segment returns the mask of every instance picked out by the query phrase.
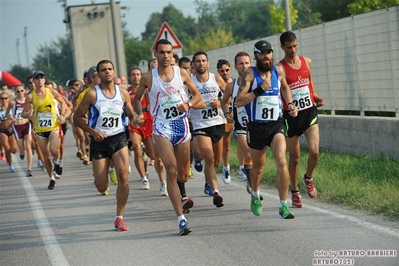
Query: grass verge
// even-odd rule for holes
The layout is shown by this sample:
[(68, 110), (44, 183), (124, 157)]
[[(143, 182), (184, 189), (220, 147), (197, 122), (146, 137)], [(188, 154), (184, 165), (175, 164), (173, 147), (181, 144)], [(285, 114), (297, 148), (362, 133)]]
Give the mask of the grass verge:
[[(399, 221), (399, 162), (382, 155), (378, 158), (374, 158), (369, 155), (353, 155), (333, 153), (325, 150), (321, 150), (318, 164), (313, 174), (318, 194), (316, 200), (324, 202), (332, 203), (350, 208), (361, 210), (373, 215), (380, 215), (391, 221)], [(267, 156), (262, 181), (264, 185), (275, 187), (275, 180), (276, 170), (275, 161), (271, 150), (268, 147), (266, 152)], [(302, 195), (306, 195), (305, 188), (300, 181), (302, 176), (306, 170), (308, 154), (307, 149), (302, 148), (300, 161), (298, 182)], [(233, 175), (238, 175), (237, 171), (239, 166), (236, 154), (236, 141), (232, 136), (229, 160), (231, 170)], [(221, 173), (221, 166), (217, 171)], [(288, 162), (288, 152), (287, 154), (287, 164)]]

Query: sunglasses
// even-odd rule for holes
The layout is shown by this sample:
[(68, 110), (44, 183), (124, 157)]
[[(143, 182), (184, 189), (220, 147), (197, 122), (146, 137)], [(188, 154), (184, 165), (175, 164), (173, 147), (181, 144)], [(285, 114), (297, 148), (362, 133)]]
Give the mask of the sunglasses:
[(33, 84), (33, 82), (31, 81), (29, 82), (27, 83), (29, 84)]
[(38, 76), (38, 77), (33, 78), (35, 79), (44, 79), (46, 77), (42, 76)]
[(0, 98), (2, 100), (8, 100), (8, 98)]
[(24, 90), (16, 90), (16, 93), (20, 93), (25, 91)]

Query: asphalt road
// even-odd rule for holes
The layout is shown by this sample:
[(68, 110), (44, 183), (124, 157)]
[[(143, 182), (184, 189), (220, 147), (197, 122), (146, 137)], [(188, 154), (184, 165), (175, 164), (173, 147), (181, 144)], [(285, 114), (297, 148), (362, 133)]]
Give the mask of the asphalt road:
[(195, 173), (195, 179), (190, 179), (185, 187), (195, 203), (191, 213), (186, 215), (193, 232), (186, 236), (179, 236), (177, 220), (168, 197), (158, 196), (159, 183), (152, 166), (149, 166), (151, 190), (147, 191), (141, 190), (139, 178), (131, 157), (132, 172), (129, 176), (130, 194), (123, 219), (131, 229), (126, 232), (114, 231), (113, 222), (116, 209), (115, 186), (111, 185), (109, 196), (101, 196), (94, 187), (91, 166), (85, 166), (75, 155), (77, 150), (69, 130), (64, 155), (64, 173), (62, 179), (57, 181), (56, 189), (52, 191), (47, 190), (48, 176), (36, 166), (36, 156), (34, 162), (33, 177), (25, 177), (26, 161), (21, 161), (17, 153), (13, 158), (16, 173), (10, 173), (5, 162), (0, 162), (0, 265), (174, 265), (375, 265), (399, 265), (399, 222), (385, 222), (382, 218), (322, 203), (303, 197), (305, 206), (301, 209), (292, 209), (296, 216), (294, 220), (282, 220), (278, 214), (279, 200), (275, 189), (263, 189), (263, 213), (258, 218), (250, 212), (250, 198), (245, 189), (245, 183), (234, 176), (231, 185), (224, 185), (219, 176), (220, 191), (226, 206), (217, 209), (212, 203), (212, 198), (203, 194), (204, 173)]

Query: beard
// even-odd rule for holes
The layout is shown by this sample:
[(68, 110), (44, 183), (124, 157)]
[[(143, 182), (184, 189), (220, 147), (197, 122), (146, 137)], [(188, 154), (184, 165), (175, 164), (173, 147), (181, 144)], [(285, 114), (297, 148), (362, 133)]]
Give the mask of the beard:
[(272, 70), (274, 65), (274, 62), (273, 58), (269, 61), (265, 63), (264, 64), (262, 60), (258, 60), (256, 57), (256, 68), (261, 72), (268, 72)]
[(205, 68), (203, 69), (195, 69), (196, 73), (196, 74), (200, 74), (201, 75), (207, 72), (207, 69)]

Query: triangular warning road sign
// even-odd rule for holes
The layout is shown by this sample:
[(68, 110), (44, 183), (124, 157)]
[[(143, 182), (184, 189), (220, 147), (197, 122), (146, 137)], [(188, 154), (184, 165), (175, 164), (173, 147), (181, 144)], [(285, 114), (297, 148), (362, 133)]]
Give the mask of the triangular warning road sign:
[(161, 39), (166, 39), (171, 42), (173, 49), (182, 49), (183, 47), (181, 43), (176, 36), (170, 27), (167, 22), (163, 22), (163, 23), (159, 32), (156, 38), (152, 47), (152, 50), (155, 51), (156, 47), (155, 47), (157, 42)]

